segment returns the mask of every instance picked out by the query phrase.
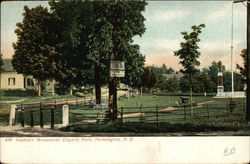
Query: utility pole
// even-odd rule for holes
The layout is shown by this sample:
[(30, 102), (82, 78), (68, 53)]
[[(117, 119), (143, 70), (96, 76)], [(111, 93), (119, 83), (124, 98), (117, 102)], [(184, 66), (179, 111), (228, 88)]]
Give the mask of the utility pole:
[(231, 87), (232, 95), (231, 95), (233, 99), (234, 95), (234, 63), (233, 50), (234, 46), (233, 48), (233, 2), (232, 4), (232, 15), (231, 30), (231, 72), (232, 70), (231, 75)]
[(246, 121), (250, 121), (250, 1), (248, 0), (247, 3), (247, 66), (246, 70), (247, 74), (246, 78), (247, 80), (247, 98), (246, 102), (247, 100), (246, 111)]
[[(250, 122), (250, 0), (234, 0), (233, 3), (241, 3), (247, 7), (247, 34), (246, 38), (247, 42), (247, 59), (246, 63), (247, 61), (246, 74), (247, 87), (246, 100), (246, 113), (245, 117), (246, 121)], [(243, 3), (246, 2), (246, 5)]]

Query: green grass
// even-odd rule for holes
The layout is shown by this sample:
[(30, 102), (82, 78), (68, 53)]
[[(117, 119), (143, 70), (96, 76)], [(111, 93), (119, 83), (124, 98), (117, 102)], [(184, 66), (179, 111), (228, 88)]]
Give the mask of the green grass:
[(59, 129), (63, 131), (84, 132), (104, 132), (108, 133), (117, 132), (123, 133), (124, 132), (145, 133), (152, 133), (173, 132), (207, 132), (212, 131), (210, 132), (217, 131), (230, 131), (245, 130), (249, 130), (250, 126), (245, 123), (243, 127), (241, 124), (240, 128), (237, 126), (224, 125), (220, 125), (212, 123), (209, 124), (205, 122), (199, 121), (199, 122), (179, 123), (172, 124), (172, 123), (165, 122), (157, 124), (143, 123), (121, 123), (119, 120), (113, 123), (109, 123), (106, 125), (95, 125), (97, 124), (91, 125), (77, 125), (69, 126)]
[[(194, 116), (201, 117), (209, 117), (221, 115), (228, 115), (232, 114), (228, 108), (229, 99), (215, 99), (211, 97), (196, 97), (195, 99), (197, 103), (211, 101), (210, 103), (202, 105), (201, 107), (195, 107), (193, 108)], [(191, 108), (189, 107), (184, 108), (180, 108), (176, 110), (166, 111), (162, 111), (161, 113), (161, 109), (166, 107), (167, 105), (165, 104), (173, 105), (170, 98), (167, 98), (170, 96), (163, 96), (159, 101), (162, 106), (158, 106), (158, 122), (168, 122), (172, 123), (185, 122), (185, 111), (186, 113), (186, 120), (188, 119), (192, 119), (194, 118), (189, 116), (191, 116)], [(126, 108), (127, 107), (123, 107), (124, 114), (129, 113), (135, 112), (139, 112), (146, 113), (139, 118), (124, 118), (123, 122), (157, 122), (157, 115), (156, 106), (153, 106), (145, 108), (143, 106), (140, 110), (140, 107), (135, 107), (137, 106)], [(244, 107), (245, 99), (234, 99), (235, 103), (237, 104), (235, 109), (232, 113), (235, 114), (239, 114), (244, 115)], [(167, 99), (166, 102), (161, 101), (161, 99), (165, 99), (163, 98)], [(126, 102), (127, 105), (133, 104), (133, 102), (130, 104), (128, 103), (130, 102)], [(174, 97), (171, 99), (175, 99), (178, 97)], [(118, 110), (121, 111), (121, 109)]]
[[(50, 96), (40, 96), (42, 97), (37, 96), (37, 92), (36, 92), (32, 90), (1, 90), (0, 112), (0, 125), (8, 125), (9, 117), (10, 106), (13, 104), (20, 105), (22, 102), (22, 104), (26, 104), (38, 102), (53, 101), (57, 100), (78, 99), (83, 99), (82, 97), (78, 97), (70, 95), (57, 95), (53, 97), (49, 95)], [(94, 95), (92, 94), (85, 94), (86, 97), (90, 97)], [(29, 122), (30, 118), (26, 118), (27, 121), (26, 121), (29, 125)], [(45, 118), (46, 122), (48, 122), (48, 120), (49, 119)], [(27, 116), (28, 115), (30, 115), (28, 110)], [(58, 118), (55, 120), (59, 120), (59, 116), (61, 118), (59, 115)]]
[[(154, 99), (153, 95), (151, 95), (147, 94), (142, 96), (138, 95), (134, 97), (128, 98), (130, 99), (124, 98), (119, 98), (118, 105), (119, 109), (121, 106), (126, 107), (131, 107), (140, 106), (142, 103), (142, 106), (156, 106), (162, 107), (175, 106), (175, 102), (180, 102), (180, 96), (160, 96), (156, 96)], [(193, 98), (193, 102), (201, 102), (213, 100), (215, 99), (212, 97), (198, 96), (194, 96)]]
[[(91, 125), (85, 124), (68, 126), (61, 129), (63, 131), (86, 132), (123, 132), (146, 133), (175, 132), (195, 132), (230, 131), (245, 130), (249, 131), (250, 125), (244, 119), (244, 107), (245, 99), (234, 99), (237, 104), (235, 109), (231, 113), (226, 104), (230, 101), (227, 99), (208, 99), (200, 97), (196, 99), (201, 102), (209, 100), (213, 100), (213, 102), (203, 106), (194, 109), (194, 114), (195, 115), (191, 116), (191, 108), (186, 108), (186, 118), (185, 120), (184, 109), (180, 109), (172, 111), (163, 112), (159, 112), (158, 119), (158, 125), (156, 122), (157, 119), (155, 109), (154, 107), (146, 109), (142, 108), (141, 111), (146, 113), (145, 115), (132, 118), (123, 118), (123, 124), (120, 118), (115, 123), (109, 123), (106, 125), (99, 125), (95, 124)], [(126, 104), (131, 106), (135, 104), (136, 100), (136, 97), (128, 100), (124, 99), (123, 101), (123, 105)], [(140, 107), (136, 107), (127, 109), (127, 111), (140, 112)], [(145, 101), (151, 98), (145, 96)], [(159, 102), (162, 102), (163, 97), (161, 97)], [(87, 110), (83, 112), (87, 115)], [(163, 104), (170, 103), (170, 101)]]
[[(200, 107), (194, 108), (194, 116), (190, 116), (191, 108), (186, 108), (186, 120), (185, 117), (185, 111), (183, 107), (177, 110), (162, 112), (160, 110), (171, 106), (175, 106), (175, 103), (180, 101), (180, 96), (174, 96), (161, 94), (156, 96), (155, 98), (150, 94), (145, 94), (141, 97), (140, 95), (134, 97), (130, 97), (129, 99), (120, 97), (118, 103), (118, 110), (120, 115), (121, 111), (121, 107), (123, 107), (123, 114), (144, 112), (145, 114), (137, 117), (127, 118), (123, 118), (123, 123), (138, 127), (131, 131), (142, 129), (138, 131), (143, 131), (144, 125), (140, 125), (143, 123), (147, 126), (151, 127), (151, 123), (156, 124), (158, 118), (158, 122), (162, 126), (169, 130), (174, 129), (179, 130), (184, 127), (189, 127), (193, 129), (197, 128), (203, 130), (209, 127), (212, 129), (221, 128), (230, 129), (231, 126), (236, 129), (245, 127), (244, 116), (244, 107), (245, 99), (234, 99), (237, 103), (235, 111), (231, 114), (227, 106), (229, 99), (215, 99), (211, 96), (194, 96), (193, 101), (198, 103), (202, 102), (213, 101), (207, 105), (204, 105)], [(75, 105), (70, 105), (69, 107), (70, 111), (69, 116), (70, 123), (80, 122), (84, 120), (96, 120), (98, 115), (99, 114), (104, 112), (104, 110), (98, 109), (94, 109), (88, 106), (88, 102)], [(64, 99), (75, 99), (80, 97), (70, 96), (42, 97), (32, 96), (27, 96), (19, 97), (19, 99), (26, 99), (21, 103), (29, 103), (42, 101), (50, 101)], [(8, 123), (10, 104), (4, 103), (0, 103), (0, 121), (1, 125), (7, 125)], [(110, 130), (104, 130), (109, 127), (114, 130), (121, 126), (105, 125), (82, 125), (81, 130), (87, 130), (91, 127), (94, 127), (104, 132)], [(61, 110), (57, 109), (55, 116), (55, 123), (61, 123)], [(50, 110), (44, 110), (45, 119), (45, 124), (50, 124)], [(25, 124), (30, 125), (30, 111), (26, 111)], [(39, 125), (39, 111), (35, 111), (34, 115), (35, 117), (35, 125)], [(17, 116), (17, 120), (20, 125), (20, 112)], [(18, 97), (12, 96), (9, 100), (14, 100)], [(126, 124), (123, 130), (125, 131), (129, 129)], [(156, 113), (156, 106), (158, 106), (158, 117)], [(178, 129), (173, 125), (179, 125)], [(158, 129), (159, 125), (155, 128)], [(140, 107), (142, 103), (142, 109)]]

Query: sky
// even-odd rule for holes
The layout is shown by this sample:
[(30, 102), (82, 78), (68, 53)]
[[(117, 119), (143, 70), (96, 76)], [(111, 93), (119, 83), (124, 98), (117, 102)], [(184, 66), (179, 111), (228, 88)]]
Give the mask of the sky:
[[(160, 66), (164, 64), (177, 70), (181, 68), (178, 57), (174, 56), (174, 52), (180, 48), (180, 43), (183, 39), (180, 32), (185, 31), (190, 32), (192, 24), (193, 25), (205, 24), (206, 26), (202, 31), (199, 44), (201, 55), (199, 59), (201, 63), (200, 69), (201, 68), (209, 66), (212, 62), (221, 60), (229, 71), (231, 68), (231, 54), (232, 6), (233, 8), (233, 54), (235, 63), (242, 64), (242, 59), (239, 55), (242, 49), (246, 48), (246, 7), (242, 4), (238, 3), (232, 5), (232, 1), (147, 1), (148, 3), (143, 14), (146, 20), (145, 23), (146, 30), (142, 37), (136, 36), (134, 38), (134, 43), (139, 44), (141, 52), (146, 58), (146, 65), (155, 65)], [(48, 3), (45, 1), (6, 1), (1, 3), (1, 52), (4, 58), (11, 58), (14, 53), (12, 46), (12, 43), (16, 41), (16, 36), (14, 32), (16, 28), (16, 23), (22, 21), (23, 6), (34, 7), (38, 5), (49, 7)]]

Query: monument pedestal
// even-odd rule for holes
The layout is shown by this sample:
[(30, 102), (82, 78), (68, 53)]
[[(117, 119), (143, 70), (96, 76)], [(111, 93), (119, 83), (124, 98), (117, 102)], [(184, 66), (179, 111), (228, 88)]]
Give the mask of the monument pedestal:
[(224, 88), (224, 86), (217, 86), (217, 93), (216, 97), (225, 97)]

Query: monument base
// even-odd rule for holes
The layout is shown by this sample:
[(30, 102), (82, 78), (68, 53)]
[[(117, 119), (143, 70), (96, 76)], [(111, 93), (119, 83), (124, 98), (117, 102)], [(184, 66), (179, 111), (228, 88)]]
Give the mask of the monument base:
[(222, 97), (220, 98), (224, 98), (225, 97), (224, 88), (223, 86), (217, 86), (217, 92), (216, 97), (218, 98)]
[(246, 98), (246, 93), (243, 91), (238, 91), (236, 92), (225, 92), (218, 94), (217, 92), (217, 95), (213, 98)]

